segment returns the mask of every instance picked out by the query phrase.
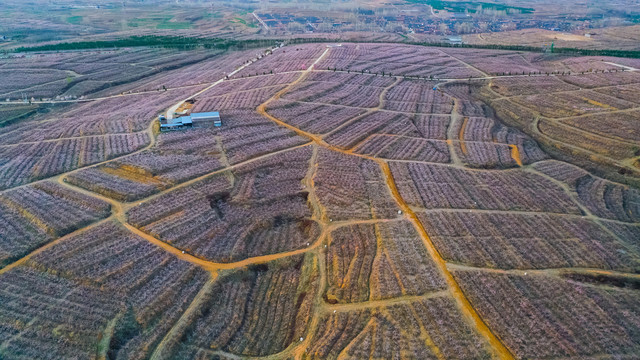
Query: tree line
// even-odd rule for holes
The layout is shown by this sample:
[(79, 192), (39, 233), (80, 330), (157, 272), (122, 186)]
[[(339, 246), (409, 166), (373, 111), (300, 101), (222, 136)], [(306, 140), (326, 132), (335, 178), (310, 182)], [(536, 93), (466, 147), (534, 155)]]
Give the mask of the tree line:
[[(280, 39), (250, 39), (242, 40), (211, 38), (202, 38), (175, 36), (133, 36), (121, 39), (93, 41), (65, 42), (38, 46), (16, 48), (14, 52), (58, 51), (138, 47), (152, 47), (173, 48), (183, 50), (191, 50), (199, 48), (227, 50), (240, 50), (273, 46), (284, 41)], [(635, 58), (640, 58), (640, 51), (632, 50), (600, 49), (562, 48), (557, 47), (552, 50), (543, 47), (516, 45), (482, 44), (455, 44), (444, 42), (434, 42), (384, 41), (368, 40), (367, 43), (397, 43), (422, 46), (437, 47), (464, 48), (486, 49), (533, 52), (550, 52), (574, 55), (593, 56), (605, 56)], [(340, 40), (321, 38), (294, 38), (286, 41), (291, 44), (339, 42), (356, 43), (363, 41), (347, 40)]]
[(92, 41), (64, 42), (37, 46), (16, 48), (13, 52), (28, 52), (53, 51), (102, 49), (115, 48), (138, 47), (152, 47), (171, 48), (183, 50), (190, 50), (199, 48), (227, 50), (238, 50), (271, 46), (275, 45), (279, 41), (274, 39), (260, 39), (240, 40), (213, 38), (202, 38), (175, 36), (158, 36), (149, 35), (145, 36), (133, 36), (120, 39)]
[(329, 42), (336, 43), (391, 43), (435, 47), (460, 48), (490, 49), (495, 50), (523, 51), (528, 52), (548, 52), (569, 54), (573, 55), (594, 56), (605, 56), (635, 58), (640, 58), (640, 51), (630, 50), (604, 49), (591, 49), (569, 48), (563, 48), (555, 47), (552, 51), (548, 48), (542, 47), (518, 45), (482, 44), (462, 44), (443, 42), (422, 42), (369, 40), (365, 41), (347, 40), (341, 40), (318, 38), (295, 38), (287, 41), (292, 44), (312, 43), (310, 42), (325, 43)]

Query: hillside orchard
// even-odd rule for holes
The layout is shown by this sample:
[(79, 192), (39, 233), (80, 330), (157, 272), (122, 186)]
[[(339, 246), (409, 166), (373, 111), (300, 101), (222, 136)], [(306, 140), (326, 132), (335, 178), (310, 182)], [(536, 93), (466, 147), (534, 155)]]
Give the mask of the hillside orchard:
[[(155, 49), (149, 48), (53, 52), (21, 57), (17, 53), (0, 59), (0, 97), (10, 98), (0, 104), (0, 358), (4, 360), (59, 359), (468, 359), (636, 359), (640, 353), (640, 91), (637, 59), (372, 43), (307, 43), (240, 51)], [(194, 112), (220, 111), (222, 125), (159, 132), (158, 116), (189, 99)], [(25, 91), (28, 100), (15, 100)]]

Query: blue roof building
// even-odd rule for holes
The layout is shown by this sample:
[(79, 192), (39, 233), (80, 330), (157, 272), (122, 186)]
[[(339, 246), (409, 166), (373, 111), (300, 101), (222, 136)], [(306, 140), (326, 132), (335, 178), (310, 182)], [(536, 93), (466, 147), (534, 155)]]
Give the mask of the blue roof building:
[(192, 127), (196, 128), (213, 126), (218, 127), (222, 126), (222, 124), (219, 112), (207, 112), (203, 113), (192, 113), (191, 115), (178, 117), (173, 119), (167, 119), (162, 116), (160, 118), (160, 130), (163, 131), (178, 130)]

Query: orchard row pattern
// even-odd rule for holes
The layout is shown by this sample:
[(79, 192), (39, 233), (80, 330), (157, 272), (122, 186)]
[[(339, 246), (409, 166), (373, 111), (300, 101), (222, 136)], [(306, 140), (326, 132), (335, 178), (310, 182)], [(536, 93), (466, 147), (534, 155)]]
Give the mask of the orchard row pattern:
[[(157, 87), (169, 81), (184, 85), (154, 93), (129, 94), (76, 103), (8, 126), (0, 137), (0, 223), (0, 270), (0, 356), (15, 359), (95, 358), (100, 359), (230, 359), (263, 357), (310, 359), (363, 358), (632, 358), (640, 349), (638, 274), (640, 270), (640, 192), (604, 173), (556, 159), (540, 136), (577, 137), (570, 150), (587, 149), (632, 169), (634, 156), (630, 143), (636, 136), (635, 73), (609, 63), (635, 66), (624, 59), (564, 56), (555, 58), (507, 51), (444, 49), (393, 44), (304, 44), (271, 49), (228, 77), (234, 61), (255, 53), (193, 53), (192, 64), (167, 49), (51, 54), (24, 62), (53, 84), (72, 72), (94, 74), (72, 87), (116, 79), (119, 71), (128, 82), (92, 92), (92, 96)], [(194, 97), (196, 111), (221, 111), (224, 126), (157, 134), (151, 120), (175, 102)], [(129, 66), (140, 67), (142, 79), (130, 80)], [(555, 148), (571, 162), (580, 163), (559, 144)], [(224, 81), (199, 93), (218, 78)], [(634, 173), (617, 173), (623, 181)], [(531, 127), (547, 130), (542, 136)], [(609, 128), (602, 121), (618, 124)]]

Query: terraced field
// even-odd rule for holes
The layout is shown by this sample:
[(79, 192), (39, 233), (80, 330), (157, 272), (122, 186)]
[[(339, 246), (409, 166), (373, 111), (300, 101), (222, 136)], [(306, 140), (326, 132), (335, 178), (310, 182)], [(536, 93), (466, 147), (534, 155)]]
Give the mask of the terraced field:
[[(252, 60), (237, 55), (239, 66), (233, 71), (179, 90), (78, 100), (61, 109), (2, 128), (0, 136), (0, 332), (0, 359), (363, 359), (634, 359), (640, 354), (640, 155), (640, 114), (634, 92), (640, 81), (636, 71), (618, 66), (619, 59), (556, 57), (541, 58), (510, 52), (445, 49), (388, 44), (307, 44), (280, 47)], [(192, 97), (197, 111), (221, 111), (224, 126), (158, 134), (156, 115)], [(144, 106), (124, 121), (117, 115)]]

